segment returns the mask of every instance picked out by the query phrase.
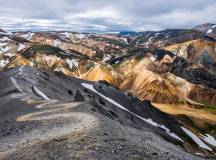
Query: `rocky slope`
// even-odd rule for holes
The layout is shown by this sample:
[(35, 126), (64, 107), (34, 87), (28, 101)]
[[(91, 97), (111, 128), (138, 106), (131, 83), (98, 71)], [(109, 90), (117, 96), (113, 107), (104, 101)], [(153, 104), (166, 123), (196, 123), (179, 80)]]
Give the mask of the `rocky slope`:
[(202, 32), (209, 36), (209, 37), (216, 38), (216, 25), (211, 23), (204, 23), (206, 24), (199, 25), (193, 28), (195, 30), (201, 31)]
[[(141, 101), (136, 98), (128, 96), (106, 83), (102, 82), (96, 83), (67, 77), (62, 74), (49, 72), (44, 72), (28, 67), (20, 67), (0, 72), (1, 84), (1, 88), (0, 93), (1, 97), (0, 106), (1, 111), (0, 154), (1, 159), (27, 159), (31, 156), (31, 159), (68, 159), (72, 158), (83, 159), (87, 158), (106, 159), (112, 159), (116, 158), (121, 159), (129, 158), (136, 159), (142, 158), (151, 159), (171, 158), (172, 159), (200, 159), (183, 151), (180, 146), (191, 152), (198, 154), (210, 155), (215, 152), (214, 143), (209, 141), (210, 135), (202, 135), (197, 133), (193, 133), (175, 119), (153, 107), (149, 101)], [(173, 144), (179, 144), (179, 147)]]

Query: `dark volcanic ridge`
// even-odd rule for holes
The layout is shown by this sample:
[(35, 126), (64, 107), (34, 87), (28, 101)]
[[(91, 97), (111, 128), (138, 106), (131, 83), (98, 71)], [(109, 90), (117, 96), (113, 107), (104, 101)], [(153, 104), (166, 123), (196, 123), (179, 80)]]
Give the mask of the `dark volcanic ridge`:
[[(90, 157), (93, 159), (144, 159), (199, 159), (203, 156), (214, 156), (216, 149), (205, 136), (193, 132), (188, 129), (180, 122), (155, 108), (149, 101), (142, 101), (134, 97), (129, 96), (103, 81), (97, 82), (91, 82), (71, 77), (55, 72), (42, 71), (26, 66), (15, 68), (0, 72), (0, 155), (0, 159), (27, 159), (31, 156), (31, 159), (85, 159)], [(197, 154), (200, 158), (194, 156), (188, 153)]]

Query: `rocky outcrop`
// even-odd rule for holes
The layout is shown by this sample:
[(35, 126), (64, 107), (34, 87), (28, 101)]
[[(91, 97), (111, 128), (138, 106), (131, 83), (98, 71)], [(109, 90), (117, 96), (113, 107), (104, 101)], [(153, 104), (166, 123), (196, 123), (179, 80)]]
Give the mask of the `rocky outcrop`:
[(182, 57), (187, 60), (188, 63), (192, 65), (193, 64), (201, 64), (208, 68), (209, 65), (209, 68), (213, 66), (216, 62), (216, 43), (211, 42), (199, 39), (199, 40), (190, 41), (183, 43), (173, 45), (165, 47), (164, 49), (168, 50), (174, 53), (175, 53), (176, 56), (181, 57)]
[(190, 66), (186, 61), (184, 58), (176, 58), (173, 63), (172, 65), (173, 65), (171, 72), (178, 76), (182, 77), (183, 78), (192, 83), (196, 84), (200, 84), (211, 88), (216, 89), (215, 82), (216, 82), (216, 78), (215, 74), (210, 71), (202, 66)]
[(165, 74), (159, 74), (158, 72), (152, 71), (148, 68), (155, 68), (150, 65), (156, 65), (147, 57), (145, 57), (134, 67), (130, 74), (121, 85), (120, 87), (122, 90), (130, 92), (142, 99), (148, 99), (152, 101), (153, 102), (172, 103), (176, 103), (181, 100), (178, 89), (166, 78), (169, 75)]
[[(196, 102), (202, 102), (206, 104), (215, 105), (215, 100), (216, 90), (209, 88), (215, 84), (213, 84), (214, 78), (211, 82), (210, 72), (205, 72), (203, 67), (201, 68), (193, 68), (187, 67), (191, 65), (183, 58), (181, 57), (170, 56), (167, 54), (159, 58), (149, 52), (138, 62), (135, 61), (135, 57), (119, 66), (119, 70), (122, 72), (126, 71), (127, 75), (120, 87), (123, 90), (129, 92), (138, 97), (142, 99), (147, 99), (153, 102), (162, 103), (183, 103), (190, 99)], [(212, 96), (203, 96), (206, 94)]]

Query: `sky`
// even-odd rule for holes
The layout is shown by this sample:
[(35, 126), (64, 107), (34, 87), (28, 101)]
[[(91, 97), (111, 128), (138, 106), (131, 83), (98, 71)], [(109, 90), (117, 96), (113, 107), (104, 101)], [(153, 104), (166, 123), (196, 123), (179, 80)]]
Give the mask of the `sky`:
[(21, 30), (31, 30), (35, 31), (40, 30), (55, 30), (85, 32), (116, 32), (128, 30), (138, 31), (155, 30), (160, 30), (170, 28), (191, 28), (197, 25), (205, 23), (216, 23), (216, 0), (0, 0), (0, 28), (2, 28), (10, 31)]

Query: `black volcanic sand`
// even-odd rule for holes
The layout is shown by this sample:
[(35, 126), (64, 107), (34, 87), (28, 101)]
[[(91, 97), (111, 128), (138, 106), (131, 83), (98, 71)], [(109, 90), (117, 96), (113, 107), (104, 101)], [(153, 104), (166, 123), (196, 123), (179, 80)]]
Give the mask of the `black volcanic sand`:
[[(147, 123), (130, 113), (120, 109), (99, 95), (83, 87), (81, 83), (93, 84), (98, 91), (124, 106), (129, 110), (134, 113), (145, 118), (149, 118), (158, 123), (166, 126), (181, 137), (189, 142), (193, 145), (193, 142), (181, 131), (179, 122), (156, 109), (147, 101), (140, 101), (133, 97), (128, 96), (109, 85), (103, 82), (95, 83), (67, 77), (58, 73), (44, 72), (28, 67), (20, 67), (4, 71), (0, 73), (0, 160), (35, 159), (42, 160), (53, 159), (59, 160), (76, 159), (167, 159), (203, 159), (186, 152), (181, 146), (188, 146), (177, 141), (161, 129), (153, 126)], [(44, 100), (42, 95), (35, 91), (35, 86), (42, 92), (50, 98), (49, 100)]]

